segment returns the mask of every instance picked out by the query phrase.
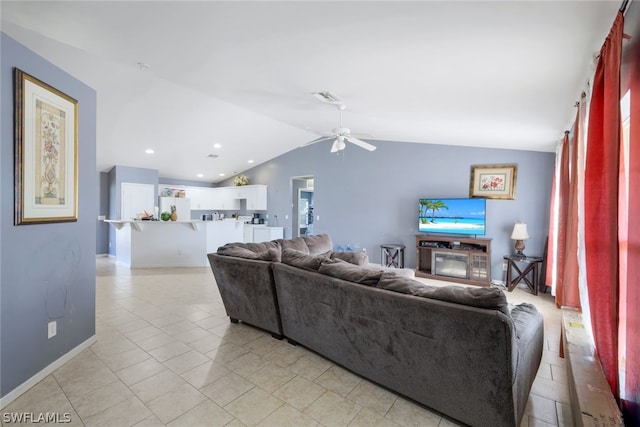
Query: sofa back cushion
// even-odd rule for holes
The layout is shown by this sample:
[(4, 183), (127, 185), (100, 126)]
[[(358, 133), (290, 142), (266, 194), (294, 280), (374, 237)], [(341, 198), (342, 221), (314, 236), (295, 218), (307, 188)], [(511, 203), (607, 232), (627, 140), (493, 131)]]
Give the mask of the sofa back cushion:
[(368, 257), (366, 252), (332, 252), (330, 256), (332, 260), (333, 259), (338, 259), (357, 265), (368, 265)]
[(356, 265), (337, 259), (333, 259), (322, 263), (318, 271), (318, 272), (329, 276), (348, 281), (371, 286), (375, 286), (378, 282), (383, 274), (382, 270), (377, 270)]
[(281, 256), (281, 262), (295, 267), (313, 271), (318, 271), (322, 263), (330, 259), (324, 255), (311, 255), (292, 249), (283, 249)]
[(279, 243), (275, 241), (270, 242), (256, 243), (230, 243), (218, 248), (217, 253), (220, 255), (249, 259), (269, 261), (280, 262), (281, 256), (281, 251)]
[(304, 236), (303, 239), (308, 249), (308, 253), (312, 255), (316, 255), (323, 254), (329, 255), (333, 249), (333, 244), (331, 239), (329, 235), (325, 234), (318, 234), (320, 235)]
[(377, 285), (378, 288), (411, 295), (481, 308), (498, 310), (509, 316), (508, 304), (505, 296), (502, 290), (491, 287), (431, 286), (409, 278), (397, 276), (394, 272), (384, 272), (381, 277)]
[(296, 250), (305, 254), (309, 254), (310, 252), (308, 247), (305, 241), (302, 237), (297, 237), (292, 239), (278, 239), (277, 241), (280, 246), (282, 250), (289, 249)]

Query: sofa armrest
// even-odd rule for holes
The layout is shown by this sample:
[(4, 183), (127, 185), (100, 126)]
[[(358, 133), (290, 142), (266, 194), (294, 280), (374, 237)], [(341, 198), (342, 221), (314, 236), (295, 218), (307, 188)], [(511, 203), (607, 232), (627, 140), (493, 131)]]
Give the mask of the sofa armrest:
[(530, 390), (538, 370), (542, 355), (544, 343), (544, 332), (543, 317), (532, 304), (523, 303), (514, 307), (511, 311), (511, 316), (513, 321), (514, 327), (516, 346), (515, 353), (516, 359), (514, 369), (514, 397), (516, 406), (516, 410), (520, 420), (525, 409)]
[(227, 313), (232, 319), (237, 319), (274, 333), (281, 334), (281, 324), (273, 277), (272, 262), (233, 257), (211, 253), (207, 256)]

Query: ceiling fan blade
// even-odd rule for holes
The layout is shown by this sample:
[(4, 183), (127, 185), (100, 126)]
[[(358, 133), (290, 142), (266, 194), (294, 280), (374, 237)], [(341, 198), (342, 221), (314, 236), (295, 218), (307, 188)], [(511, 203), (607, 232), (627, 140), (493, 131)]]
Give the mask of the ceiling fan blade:
[(339, 151), (340, 150), (339, 145), (339, 140), (337, 139), (335, 139), (333, 143), (330, 151), (331, 153), (335, 153)]
[(314, 144), (318, 142), (324, 141), (330, 139), (330, 136), (322, 136), (320, 137), (315, 139), (304, 144), (303, 146), (308, 146)]
[(344, 137), (350, 142), (360, 147), (369, 151), (373, 151), (377, 149), (376, 148), (375, 146), (364, 141), (350, 135)]

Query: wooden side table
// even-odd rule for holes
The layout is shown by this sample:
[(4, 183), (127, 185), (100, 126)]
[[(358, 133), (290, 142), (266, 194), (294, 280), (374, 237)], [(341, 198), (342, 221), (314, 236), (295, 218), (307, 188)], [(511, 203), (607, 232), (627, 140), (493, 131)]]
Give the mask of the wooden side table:
[(382, 244), (381, 247), (381, 264), (385, 267), (404, 268), (404, 255), (405, 245), (399, 244)]
[[(506, 280), (509, 293), (522, 281), (524, 281), (534, 295), (538, 295), (538, 288), (540, 272), (540, 267), (544, 258), (540, 257), (519, 257), (514, 255), (504, 256), (504, 258), (507, 262), (507, 275)], [(525, 268), (521, 270), (518, 263), (525, 264)], [(517, 275), (515, 278), (512, 274), (513, 270)]]

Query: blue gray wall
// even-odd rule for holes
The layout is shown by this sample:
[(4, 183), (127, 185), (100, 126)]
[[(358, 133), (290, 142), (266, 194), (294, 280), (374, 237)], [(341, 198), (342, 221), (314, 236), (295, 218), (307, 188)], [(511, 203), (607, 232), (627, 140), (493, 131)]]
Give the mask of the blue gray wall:
[[(153, 169), (139, 168), (123, 166), (114, 166), (108, 173), (109, 203), (109, 210), (108, 219), (120, 219), (122, 202), (121, 199), (121, 183), (132, 183), (149, 184), (154, 185), (154, 194), (158, 194), (158, 190), (159, 174), (157, 170)], [(116, 247), (115, 242), (115, 230), (110, 225), (109, 230), (109, 254), (115, 256)]]
[[(312, 175), (314, 178), (314, 214), (321, 217), (314, 224), (314, 234), (329, 233), (334, 243), (359, 245), (367, 250), (372, 262), (380, 262), (380, 245), (386, 243), (400, 243), (406, 245), (406, 265), (413, 268), (416, 264), (415, 237), (417, 233), (418, 199), (422, 197), (469, 197), (470, 165), (481, 164), (518, 164), (516, 200), (487, 200), (487, 238), (492, 238), (492, 280), (504, 280), (502, 266), (503, 256), (513, 253), (513, 242), (509, 239), (514, 223), (520, 221), (527, 223), (531, 239), (526, 241), (526, 254), (542, 255), (547, 234), (550, 193), (554, 164), (554, 153), (380, 141), (375, 141), (377, 151), (369, 152), (348, 144), (347, 149), (338, 155), (329, 153), (330, 145), (320, 143), (294, 150), (244, 172), (252, 184), (268, 184), (269, 225), (275, 225), (275, 214), (279, 226), (285, 226), (285, 237), (290, 237), (292, 230), (292, 177)], [(232, 185), (231, 178), (219, 185)]]
[[(98, 212), (98, 181), (96, 171), (96, 92), (10, 38), (1, 32), (0, 67), (0, 108), (1, 112), (0, 151), (0, 305), (0, 395), (4, 396), (56, 360), (95, 334), (95, 279), (96, 219)], [(14, 197), (13, 176), (14, 147), (13, 124), (13, 67), (17, 67), (78, 100), (79, 104), (79, 172), (78, 222), (13, 226)], [(57, 336), (47, 340), (47, 323), (57, 319)]]

